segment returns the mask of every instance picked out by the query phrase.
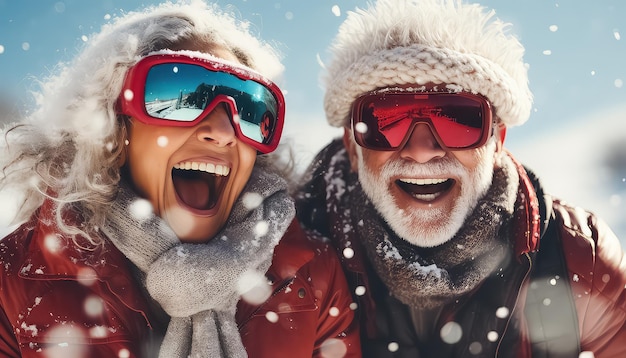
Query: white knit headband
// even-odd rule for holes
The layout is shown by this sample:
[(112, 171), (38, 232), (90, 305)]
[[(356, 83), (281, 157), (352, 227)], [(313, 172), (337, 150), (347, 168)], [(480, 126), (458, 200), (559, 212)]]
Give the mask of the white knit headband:
[(361, 56), (347, 68), (334, 72), (334, 77), (328, 82), (324, 102), (327, 119), (330, 125), (340, 127), (348, 124), (352, 102), (359, 96), (375, 89), (410, 84), (423, 85), (429, 83), (448, 85), (454, 85), (468, 92), (480, 94), (487, 98), (495, 109), (496, 114), (507, 127), (520, 125), (528, 119), (532, 105), (532, 95), (525, 83), (521, 84), (513, 78), (499, 65), (484, 57), (469, 53), (464, 53), (444, 48), (439, 48), (421, 45), (407, 46), (384, 49)]

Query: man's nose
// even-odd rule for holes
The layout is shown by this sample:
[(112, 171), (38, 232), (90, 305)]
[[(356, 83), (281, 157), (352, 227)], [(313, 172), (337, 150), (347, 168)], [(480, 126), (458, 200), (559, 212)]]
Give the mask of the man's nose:
[(418, 123), (410, 129), (411, 132), (408, 139), (402, 148), (400, 148), (400, 156), (405, 159), (409, 159), (418, 163), (425, 163), (433, 159), (445, 156), (446, 152), (439, 144), (429, 125), (425, 123)]
[(235, 131), (230, 120), (230, 115), (223, 104), (222, 104), (215, 107), (198, 125), (196, 132), (197, 139), (204, 142), (209, 142), (220, 147), (233, 146), (236, 142)]

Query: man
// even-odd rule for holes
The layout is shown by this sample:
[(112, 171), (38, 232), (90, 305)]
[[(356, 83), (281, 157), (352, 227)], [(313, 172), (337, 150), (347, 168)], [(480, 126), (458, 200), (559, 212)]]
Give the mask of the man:
[(366, 10), (348, 14), (332, 46), (333, 53), (326, 79), (325, 110), (329, 124), (344, 128), (344, 136), (322, 149), (306, 173), (297, 195), (298, 214), (305, 225), (331, 238), (342, 257), (344, 269), (358, 304), (364, 355), (374, 357), (577, 357), (580, 352), (597, 357), (626, 357), (626, 260), (618, 240), (606, 224), (590, 213), (570, 206), (544, 193), (536, 177), (503, 148), (506, 130), (527, 121), (532, 105), (521, 43), (505, 31), (507, 26), (482, 7), (451, 0), (380, 0)]

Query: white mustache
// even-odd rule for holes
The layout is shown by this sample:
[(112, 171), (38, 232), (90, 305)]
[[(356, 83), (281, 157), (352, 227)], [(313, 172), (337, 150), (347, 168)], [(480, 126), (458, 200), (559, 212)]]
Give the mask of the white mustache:
[(416, 178), (452, 177), (450, 176), (461, 177), (467, 174), (467, 170), (455, 159), (445, 157), (433, 162), (433, 161), (425, 163), (411, 163), (401, 160), (395, 160), (385, 163), (381, 169), (379, 176), (387, 179), (393, 177)]

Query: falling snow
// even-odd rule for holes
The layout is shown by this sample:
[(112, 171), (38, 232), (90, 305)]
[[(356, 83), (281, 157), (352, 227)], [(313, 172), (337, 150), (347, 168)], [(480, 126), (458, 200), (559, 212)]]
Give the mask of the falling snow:
[(335, 317), (339, 316), (340, 312), (340, 310), (336, 307), (331, 307), (329, 310), (329, 315), (333, 317)]
[[(444, 341), (451, 343), (458, 341), (462, 334), (460, 326), (454, 322), (450, 322), (441, 330), (441, 336)], [(131, 208), (133, 217), (139, 220), (144, 220), (152, 214), (152, 208), (148, 201), (144, 201)], [(102, 313), (103, 306), (99, 297), (91, 296), (85, 302), (85, 311), (92, 314), (97, 315)], [(322, 351), (325, 356), (331, 356), (337, 352), (341, 352), (341, 342), (337, 340), (330, 340), (325, 342)], [(52, 252), (62, 249), (61, 244), (56, 237), (46, 237), (46, 247)], [(90, 329), (89, 335), (93, 337), (105, 337), (110, 328), (97, 326)], [(89, 271), (80, 275), (82, 284), (91, 285), (97, 279), (94, 272)], [(0, 210), (0, 225), (9, 221), (12, 210), (6, 210), (7, 205), (1, 205)], [(622, 194), (614, 194), (610, 196), (609, 206), (616, 208), (623, 204)], [(20, 328), (34, 337), (39, 333), (37, 327), (23, 322)], [(623, 90), (623, 79), (613, 77), (609, 83), (616, 90)], [(435, 265), (423, 266), (418, 265), (413, 268), (433, 273), (441, 273)], [(332, 185), (340, 189), (336, 191), (338, 196), (343, 195), (345, 184), (342, 180), (335, 180)], [(471, 354), (480, 354), (482, 347), (479, 342), (473, 342), (469, 348)], [(503, 319), (509, 316), (509, 308), (501, 307), (496, 311), (496, 316)], [(276, 323), (279, 319), (279, 314), (270, 311), (264, 315), (269, 322)], [(267, 231), (267, 226), (260, 222), (255, 229), (257, 236), (263, 236)], [(54, 8), (57, 13), (62, 13), (66, 12), (65, 5), (61, 0), (55, 3)], [(331, 7), (331, 14), (336, 17), (342, 16), (342, 12), (337, 4)], [(242, 283), (242, 290), (253, 291), (255, 287), (262, 287), (262, 286), (249, 283)], [(497, 332), (492, 331), (487, 333), (487, 339), (491, 342), (495, 342), (499, 337)], [(118, 358), (130, 358), (130, 351), (123, 349), (118, 352)], [(595, 76), (601, 72), (599, 65), (596, 70), (583, 69), (587, 75)], [(347, 248), (342, 251), (345, 258), (352, 258), (354, 254), (353, 249)], [(285, 20), (293, 20), (297, 13), (288, 10), (284, 15)], [(248, 200), (251, 209), (256, 207), (257, 198), (244, 198), (244, 204)], [(396, 342), (389, 342), (388, 351), (395, 352), (400, 348)], [(355, 289), (356, 296), (362, 296), (366, 292), (364, 286), (360, 286)], [(26, 52), (31, 50), (31, 42), (22, 42), (21, 49)], [(557, 53), (556, 48), (540, 52), (547, 57)], [(582, 352), (578, 358), (594, 358), (593, 352)], [(168, 145), (168, 139), (164, 137), (158, 139), (158, 145), (163, 147)], [(556, 25), (549, 25), (549, 32), (564, 32)], [(612, 33), (614, 39), (619, 42), (621, 38), (619, 30), (615, 29)], [(29, 273), (33, 268), (32, 263), (23, 267), (22, 273)], [(396, 251), (387, 250), (389, 257), (397, 258), (400, 254)], [(128, 100), (132, 99), (134, 94), (130, 91), (126, 91), (123, 96)], [(4, 45), (0, 45), (0, 56), (8, 51)], [(84, 42), (89, 42), (89, 36), (83, 35), (79, 39)], [(610, 276), (604, 275), (601, 280), (606, 283), (610, 281)], [(579, 282), (579, 276), (575, 273), (572, 278), (572, 282)], [(32, 307), (39, 305), (42, 298), (37, 297)], [(334, 307), (328, 312), (331, 316), (339, 310)], [(43, 274), (43, 268), (34, 269), (34, 273)], [(111, 14), (107, 14), (102, 17), (106, 20), (111, 20)], [(67, 342), (59, 342), (59, 347), (67, 347)], [(554, 285), (558, 282), (554, 277), (549, 283)], [(357, 127), (357, 131), (367, 131), (366, 125), (365, 128)], [(107, 149), (112, 150), (111, 144), (107, 144)], [(185, 256), (185, 252), (179, 252), (181, 257)], [(259, 278), (259, 275), (249, 281), (254, 281)], [(357, 307), (354, 302), (349, 308)], [(318, 55), (318, 63), (323, 63)], [(352, 230), (347, 225), (344, 230)], [(289, 293), (291, 288), (284, 292)], [(33, 41), (33, 51), (35, 46)], [(363, 225), (362, 220), (359, 225)]]
[(265, 315), (266, 318), (269, 322), (274, 323), (278, 322), (278, 314), (272, 311), (268, 311)]
[(263, 197), (261, 194), (257, 193), (249, 192), (247, 192), (243, 194), (242, 198), (242, 202), (246, 209), (251, 210), (252, 210), (258, 207), (263, 201)]
[[(266, 235), (269, 229), (269, 224), (266, 220), (261, 220), (256, 223), (254, 230), (257, 237), (258, 238), (263, 236)], [(259, 246), (259, 242), (256, 240), (254, 240), (250, 242), (255, 246)]]
[(461, 340), (462, 334), (462, 329), (460, 325), (456, 322), (452, 321), (448, 322), (441, 328), (440, 335), (443, 341), (448, 344), (454, 344)]
[(264, 274), (256, 271), (249, 270), (242, 274), (237, 281), (237, 291), (243, 300), (253, 305), (258, 305), (266, 301), (272, 293), (272, 289)]
[(146, 199), (138, 198), (131, 203), (129, 207), (130, 214), (134, 219), (139, 221), (143, 221), (152, 216), (153, 210), (152, 204)]
[(509, 315), (510, 310), (506, 307), (501, 307), (497, 309), (495, 314), (497, 318), (503, 319), (507, 318)]

